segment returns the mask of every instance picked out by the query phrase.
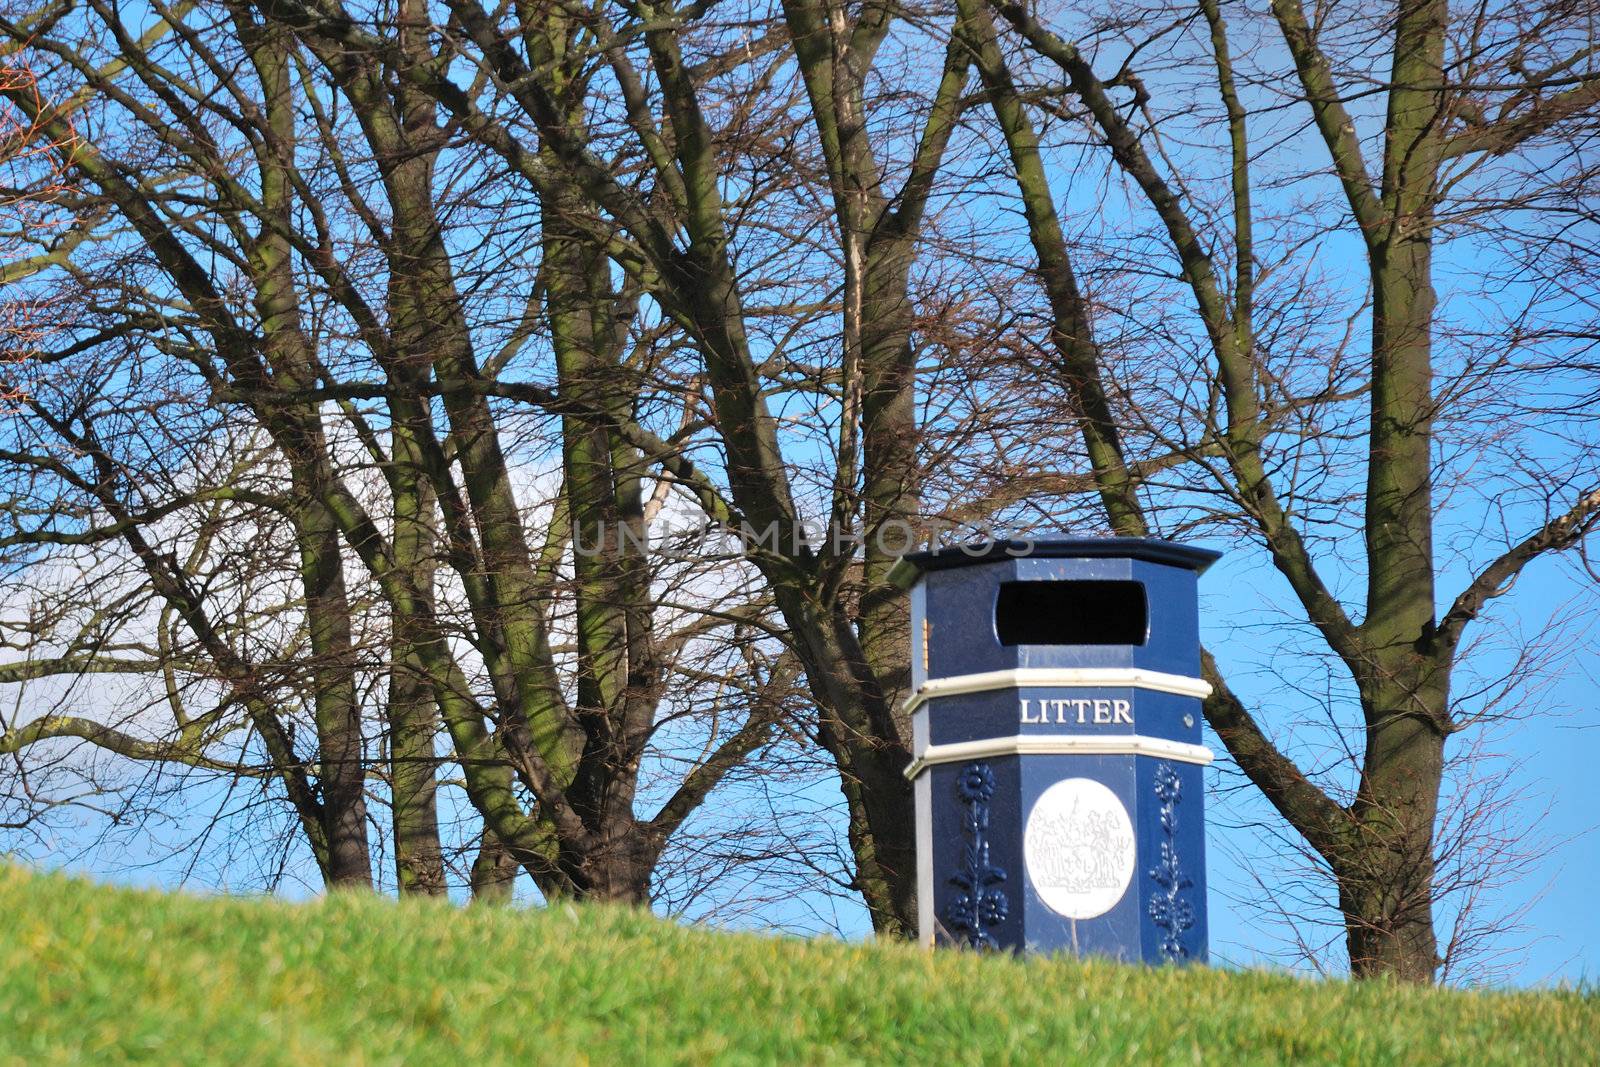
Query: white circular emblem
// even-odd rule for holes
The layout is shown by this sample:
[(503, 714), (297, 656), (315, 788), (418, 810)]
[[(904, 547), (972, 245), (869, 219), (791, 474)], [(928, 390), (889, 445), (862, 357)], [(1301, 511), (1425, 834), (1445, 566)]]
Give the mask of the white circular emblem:
[(1024, 837), (1024, 859), (1028, 877), (1046, 905), (1057, 914), (1074, 919), (1093, 918), (1111, 910), (1125, 894), (1135, 867), (1134, 830), (1126, 808), (1111, 790), (1099, 782), (1084, 778), (1073, 778), (1054, 783), (1039, 797), (1028, 817)]

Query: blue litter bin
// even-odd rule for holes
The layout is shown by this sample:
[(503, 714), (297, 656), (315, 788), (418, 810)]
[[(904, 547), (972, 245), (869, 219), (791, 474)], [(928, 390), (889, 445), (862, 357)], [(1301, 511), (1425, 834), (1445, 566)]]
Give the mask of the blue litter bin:
[(906, 769), (915, 786), (920, 932), (923, 943), (1104, 955), (1131, 961), (1205, 961), (1207, 952), (1203, 769), (1213, 756), (1201, 743), (1200, 703), (1210, 689), (1200, 677), (1197, 578), (1219, 554), (1159, 540), (1108, 538), (1011, 541), (937, 549), (905, 556), (893, 578), (911, 590), (913, 637), (913, 763)]

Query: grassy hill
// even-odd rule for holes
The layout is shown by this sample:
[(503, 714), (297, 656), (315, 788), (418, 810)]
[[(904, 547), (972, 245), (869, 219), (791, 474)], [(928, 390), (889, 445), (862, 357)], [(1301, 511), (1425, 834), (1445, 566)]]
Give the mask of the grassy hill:
[(8, 1063), (387, 1064), (754, 1062), (1318, 1063), (1385, 1064), (1583, 1064), (1600, 1058), (1600, 997), (1592, 993), (1482, 994), (1304, 982), (1280, 976), (924, 953), (901, 945), (852, 946), (693, 930), (622, 910), (563, 907), (524, 913), (344, 898), (308, 905), (117, 890), (0, 865), (0, 1062)]

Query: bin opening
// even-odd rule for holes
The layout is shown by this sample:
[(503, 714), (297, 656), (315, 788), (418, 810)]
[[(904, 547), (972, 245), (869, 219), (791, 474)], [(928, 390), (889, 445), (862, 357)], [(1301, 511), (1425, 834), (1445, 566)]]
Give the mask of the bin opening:
[(1014, 581), (1001, 583), (995, 607), (996, 632), (1002, 646), (1031, 645), (1143, 645), (1148, 635), (1148, 609), (1144, 585), (1138, 581), (1082, 580), (1078, 581)]

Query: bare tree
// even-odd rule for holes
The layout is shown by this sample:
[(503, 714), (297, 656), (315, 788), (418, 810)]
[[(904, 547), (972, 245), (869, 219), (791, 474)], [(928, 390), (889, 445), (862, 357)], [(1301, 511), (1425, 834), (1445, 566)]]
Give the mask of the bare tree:
[[(890, 6), (786, 5), (782, 20), (726, 21), (718, 12), (680, 26), (651, 4), (604, 12), (554, 7), (499, 14), (470, 3), (449, 3), (446, 35), (508, 99), (482, 99), (435, 67), (404, 64), (384, 24), (336, 5), (264, 4), (264, 8), (304, 37), (346, 54), (382, 56), (410, 83), (434, 97), (520, 179), (548, 199), (554, 182), (569, 183), (611, 257), (685, 335), (703, 364), (708, 422), (721, 458), (710, 470), (688, 462), (681, 448), (641, 443), (642, 452), (691, 489), (710, 519), (753, 532), (750, 561), (761, 572), (821, 714), (817, 739), (835, 758), (847, 804), (856, 882), (880, 931), (906, 934), (914, 925), (914, 866), (910, 792), (902, 773), (909, 757), (909, 727), (898, 707), (908, 682), (903, 606), (884, 578), (898, 550), (874, 536), (888, 520), (916, 514), (918, 431), (913, 400), (915, 302), (907, 291), (924, 215), (959, 110), (967, 63), (960, 48), (948, 47), (926, 109), (906, 135), (915, 147), (894, 165), (872, 141), (866, 94), (874, 62), (898, 15)], [(824, 337), (826, 361), (790, 378), (791, 355), (765, 356), (763, 285), (786, 286), (827, 317), (783, 309), (794, 325), (778, 349), (838, 320)], [(832, 205), (832, 231), (815, 232), (816, 215), (784, 217), (771, 200), (774, 169), (821, 166)], [(740, 257), (790, 256), (822, 238), (844, 277), (837, 302), (813, 264), (778, 282), (743, 269)], [(807, 106), (800, 121), (815, 131), (819, 161), (786, 147), (798, 137), (783, 74), (785, 37), (794, 45)], [(821, 440), (786, 441), (771, 399), (814, 392)], [(620, 104), (605, 107), (591, 84), (568, 81), (544, 50), (570, 38), (575, 54), (601, 71)], [(768, 227), (789, 247), (777, 252), (755, 235)], [(855, 563), (858, 531), (865, 532), (864, 567)], [(818, 450), (827, 458), (820, 466), (794, 459)], [(805, 535), (815, 525), (830, 531), (816, 546)], [(592, 95), (582, 108), (572, 103), (579, 88)]]
[[(1435, 2), (1329, 11), (1315, 27), (1297, 2), (1274, 3), (1271, 18), (1278, 35), (1236, 60), (1220, 5), (1110, 13), (1085, 20), (1077, 44), (1028, 8), (1001, 0), (991, 5), (1066, 88), (1049, 98), (1077, 128), (1088, 130), (1128, 192), (1142, 250), (1181, 284), (1195, 327), (1168, 328), (1164, 340), (1197, 346), (1162, 384), (1121, 374), (1095, 337), (1097, 314), (1075, 275), (1026, 106), (984, 8), (963, 6), (1006, 139), (1054, 319), (1059, 372), (1113, 530), (1136, 535), (1158, 528), (1151, 508), (1181, 506), (1182, 492), (1263, 546), (1326, 648), (1342, 666), (1363, 734), (1352, 748), (1356, 781), (1306, 773), (1277, 746), (1207, 656), (1208, 720), (1244, 772), (1326, 864), (1336, 882), (1353, 973), (1430, 980), (1440, 962), (1433, 904), (1448, 887), (1440, 863), (1460, 842), (1436, 837), (1447, 740), (1473, 720), (1450, 690), (1465, 631), (1533, 559), (1579, 545), (1600, 518), (1600, 490), (1581, 452), (1524, 468), (1528, 438), (1504, 446), (1497, 484), (1484, 482), (1483, 454), (1472, 459), (1479, 511), (1529, 524), (1496, 554), (1470, 546), (1471, 576), (1441, 600), (1438, 577), (1455, 560), (1435, 547), (1439, 488), (1460, 489), (1456, 441), (1498, 451), (1508, 435), (1484, 424), (1473, 406), (1487, 402), (1518, 431), (1539, 417), (1584, 418), (1586, 407), (1539, 413), (1537, 374), (1570, 372), (1578, 345), (1548, 345), (1563, 323), (1543, 321), (1551, 306), (1524, 287), (1517, 325), (1496, 336), (1483, 327), (1501, 312), (1480, 290), (1474, 317), (1453, 328), (1438, 308), (1435, 256), (1441, 242), (1529, 229), (1552, 247), (1522, 249), (1545, 261), (1592, 237), (1592, 166), (1550, 154), (1593, 138), (1600, 102), (1591, 24), (1573, 7), (1452, 14)], [(1328, 244), (1328, 230), (1349, 232), (1369, 268), (1343, 299), (1317, 294), (1347, 319), (1320, 323), (1305, 314), (1315, 287), (1303, 251)], [(1343, 194), (1343, 211), (1322, 202), (1300, 207), (1312, 223), (1263, 213), (1262, 182), (1314, 184), (1326, 174)], [(1303, 153), (1311, 140), (1279, 117), (1286, 106), (1312, 126), (1328, 164), (1308, 173), (1253, 145), (1252, 122), (1266, 122), (1286, 152)], [(1175, 454), (1208, 482), (1154, 479), (1140, 467)], [(1366, 596), (1352, 604), (1329, 573), (1362, 575)], [(1370, 341), (1363, 352), (1348, 333), (1355, 317), (1365, 317)], [(1216, 119), (1196, 120), (1196, 92), (1215, 100)], [(1535, 474), (1533, 508), (1517, 508), (1525, 473)], [(1379, 47), (1392, 56), (1387, 74), (1367, 57)], [(1359, 553), (1345, 553), (1344, 530), (1361, 540)], [(1366, 484), (1343, 476), (1353, 461)], [(1223, 180), (1206, 177), (1220, 155)], [(1366, 404), (1364, 426), (1348, 407)]]
[[(435, 104), (366, 55), (306, 52), (283, 30), (237, 5), (198, 19), (186, 8), (161, 9), (164, 31), (134, 39), (110, 8), (78, 16), (63, 7), (10, 35), (128, 137), (78, 145), (63, 163), (114, 212), (116, 256), (63, 267), (110, 322), (51, 355), (51, 376), (28, 384), (30, 418), (16, 433), (51, 436), (70, 462), (13, 452), (18, 477), (47, 477), (83, 496), (75, 511), (20, 517), (13, 545), (121, 544), (143, 564), (142, 580), (183, 622), (205, 655), (197, 665), (159, 665), (209, 677), (246, 708), (331, 885), (370, 883), (366, 785), (385, 784), (401, 891), (440, 894), (446, 885), (438, 803), (438, 730), (448, 734), (465, 793), (484, 823), (471, 884), (502, 897), (508, 856), (545, 892), (644, 902), (664, 845), (733, 767), (772, 738), (792, 673), (768, 652), (764, 600), (726, 587), (717, 613), (674, 609), (669, 592), (685, 577), (648, 558), (646, 527), (672, 491), (631, 441), (660, 442), (634, 420), (643, 405), (634, 377), (670, 345), (637, 317), (638, 291), (613, 286), (591, 231), (573, 228), (557, 189), (540, 189), (539, 257), (521, 258), (528, 229), (495, 221), (507, 204), (489, 178), (486, 213), (440, 206), (440, 186), (482, 178), (472, 154), (451, 155)], [(238, 654), (258, 635), (248, 619), (217, 621), (217, 589), (174, 551), (186, 536), (163, 520), (219, 501), (264, 510), (278, 525), (289, 560), (253, 559), (265, 569), (292, 559), (299, 592), (286, 603), (308, 647), (289, 675), (312, 711), (313, 752), (297, 753), (293, 722), (263, 692), (284, 684), (282, 667)], [(699, 656), (711, 661), (739, 654), (746, 673), (695, 709), (712, 740), (645, 817), (636, 813), (637, 788), (673, 716), (668, 690)], [(202, 445), (230, 425), (259, 430), (265, 455), (248, 473), (272, 488), (252, 493), (237, 471), (209, 467)], [(120, 734), (43, 718), (7, 730), (5, 745), (17, 752), (52, 737), (73, 736), (116, 750)], [(561, 485), (550, 501), (533, 498), (514, 464), (553, 458)], [(182, 391), (130, 416), (135, 374), (158, 374)], [(481, 225), (519, 258), (485, 265), (457, 237)], [(403, 63), (434, 63), (425, 34), (397, 12)], [(505, 376), (549, 354), (561, 391)], [(178, 458), (225, 481), (196, 491), (172, 476)], [(530, 399), (560, 413), (555, 439), (518, 405)], [(523, 283), (520, 299), (478, 295), (490, 275)], [(79, 371), (73, 360), (106, 364), (117, 395)], [(166, 743), (122, 754), (160, 761), (187, 751)], [(367, 599), (382, 603), (387, 625), (371, 626)], [(49, 134), (51, 117), (34, 108), (28, 115)], [(264, 521), (231, 508), (223, 522)]]

